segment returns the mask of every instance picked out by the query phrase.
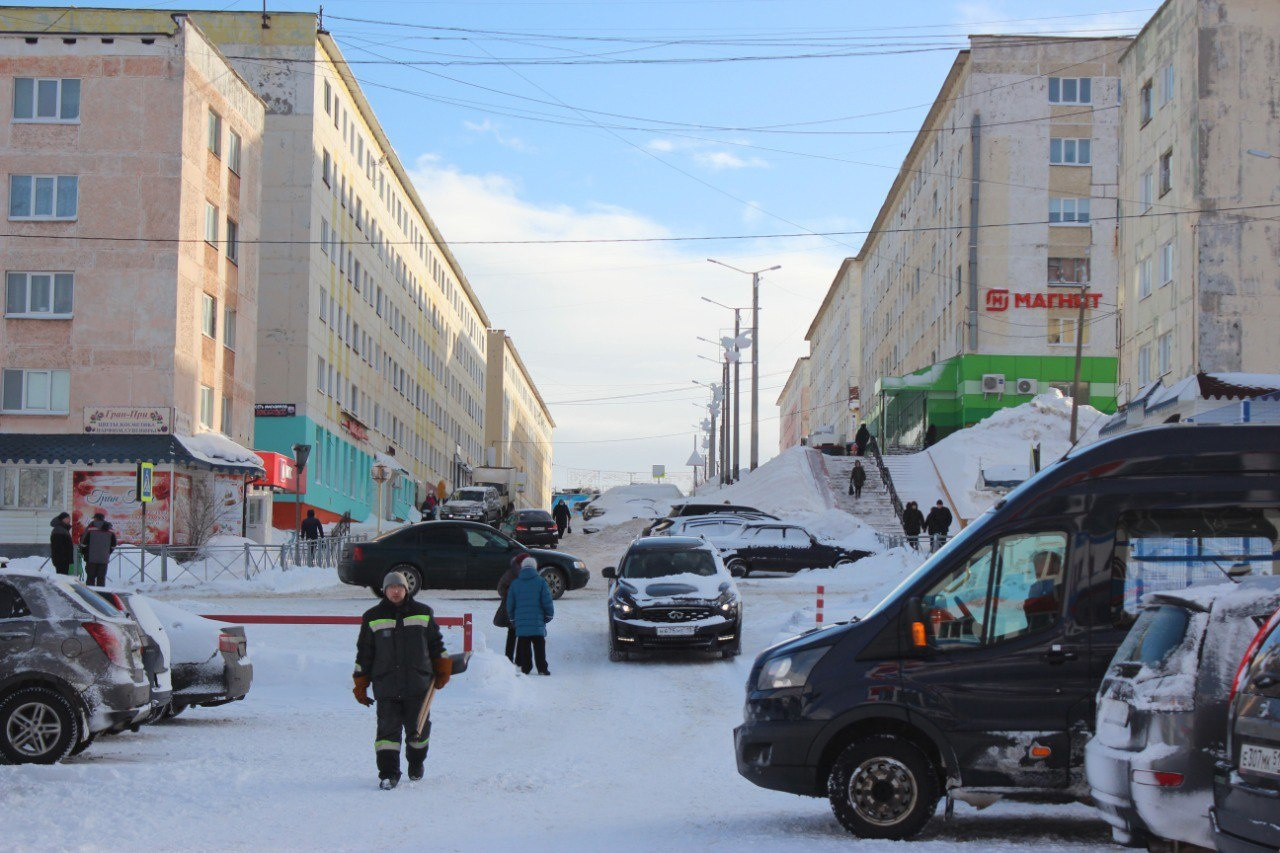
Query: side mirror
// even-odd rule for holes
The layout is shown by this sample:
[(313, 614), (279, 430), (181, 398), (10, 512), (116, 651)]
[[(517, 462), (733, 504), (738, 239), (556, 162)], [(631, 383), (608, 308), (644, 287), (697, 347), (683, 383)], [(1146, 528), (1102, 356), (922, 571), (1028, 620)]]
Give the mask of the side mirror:
[(926, 625), (924, 621), (922, 602), (919, 597), (912, 597), (907, 600), (904, 609), (904, 615), (909, 631), (911, 647), (917, 650), (928, 649), (928, 637)]
[(617, 579), (617, 571), (615, 567), (610, 566), (603, 569), (601, 573), (603, 578), (610, 579)]

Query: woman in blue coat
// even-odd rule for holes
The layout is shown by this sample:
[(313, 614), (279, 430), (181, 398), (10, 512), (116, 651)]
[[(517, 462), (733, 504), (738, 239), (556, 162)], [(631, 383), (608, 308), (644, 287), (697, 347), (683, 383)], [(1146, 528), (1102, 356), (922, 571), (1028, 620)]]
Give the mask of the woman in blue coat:
[(525, 675), (529, 674), (532, 668), (531, 653), (540, 675), (550, 675), (545, 652), (546, 625), (554, 617), (554, 606), (549, 588), (538, 572), (536, 559), (527, 556), (522, 562), (520, 572), (508, 589), (506, 599), (508, 616), (517, 638), (515, 663)]

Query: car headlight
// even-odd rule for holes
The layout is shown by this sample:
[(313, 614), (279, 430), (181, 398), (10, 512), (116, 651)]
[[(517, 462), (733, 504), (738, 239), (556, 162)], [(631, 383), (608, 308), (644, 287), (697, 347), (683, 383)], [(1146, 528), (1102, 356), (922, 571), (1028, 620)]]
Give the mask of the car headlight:
[(586, 565), (584, 561), (580, 560), (574, 560), (572, 564), (574, 568), (579, 569), (585, 569)]
[(638, 608), (634, 602), (624, 598), (617, 597), (612, 599), (610, 603), (616, 615), (625, 618), (633, 618), (638, 612)]
[(769, 659), (763, 666), (757, 680), (756, 688), (760, 690), (771, 690), (804, 686), (814, 666), (830, 650), (829, 645)]
[(728, 616), (736, 613), (740, 604), (740, 597), (735, 593), (727, 589), (716, 601), (716, 608), (720, 614)]

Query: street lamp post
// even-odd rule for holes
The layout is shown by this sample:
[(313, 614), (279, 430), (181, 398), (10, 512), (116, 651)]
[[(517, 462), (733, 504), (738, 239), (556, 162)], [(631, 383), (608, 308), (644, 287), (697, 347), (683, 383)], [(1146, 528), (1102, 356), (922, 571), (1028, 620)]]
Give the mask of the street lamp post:
[(376, 533), (380, 536), (384, 502), (383, 499), (383, 489), (384, 485), (391, 477), (392, 473), (390, 467), (381, 463), (377, 463), (371, 467), (371, 477), (377, 485)]
[(755, 271), (747, 271), (708, 257), (710, 262), (752, 277), (752, 321), (751, 332), (752, 344), (751, 348), (752, 360), (750, 462), (750, 470), (755, 470), (759, 463), (759, 348), (758, 320), (759, 310), (759, 283), (761, 274), (780, 269), (779, 265)]
[[(734, 480), (740, 479), (740, 372), (741, 362), (740, 356), (733, 361), (733, 395), (732, 410), (733, 414), (732, 459), (732, 473)], [(707, 297), (703, 296), (702, 300), (717, 306), (734, 312), (734, 351), (737, 352), (744, 348), (740, 317), (740, 312), (748, 309), (739, 307), (728, 306)]]
[(311, 445), (302, 443), (294, 443), (291, 448), (294, 456), (295, 466), (295, 563), (300, 563), (301, 490), (300, 490), (302, 479), (311, 450)]
[[(719, 413), (719, 403), (718, 398), (722, 391), (715, 383), (708, 384), (693, 379), (694, 384), (709, 388), (712, 393), (712, 402), (707, 406), (710, 418), (708, 447), (709, 455), (706, 470), (706, 479), (709, 481), (716, 471), (717, 442), (717, 424)], [(722, 458), (720, 464), (724, 466), (725, 462)], [(705, 359), (705, 356), (698, 356)]]

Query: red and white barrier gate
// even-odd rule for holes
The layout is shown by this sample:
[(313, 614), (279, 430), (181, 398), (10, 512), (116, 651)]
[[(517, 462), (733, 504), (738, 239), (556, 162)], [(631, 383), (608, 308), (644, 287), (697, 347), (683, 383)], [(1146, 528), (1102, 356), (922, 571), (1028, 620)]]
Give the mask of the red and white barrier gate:
[(822, 624), (824, 620), (824, 595), (825, 587), (820, 584), (817, 588), (816, 608), (816, 612), (815, 616), (817, 624)]
[[(204, 618), (236, 624), (275, 624), (280, 625), (293, 624), (316, 625), (360, 625), (363, 618), (359, 616), (240, 614), (239, 614), (202, 614)], [(465, 613), (461, 616), (434, 616), (436, 622), (443, 627), (460, 627), (463, 631), (463, 652), (472, 652), (473, 621), (471, 613)]]

